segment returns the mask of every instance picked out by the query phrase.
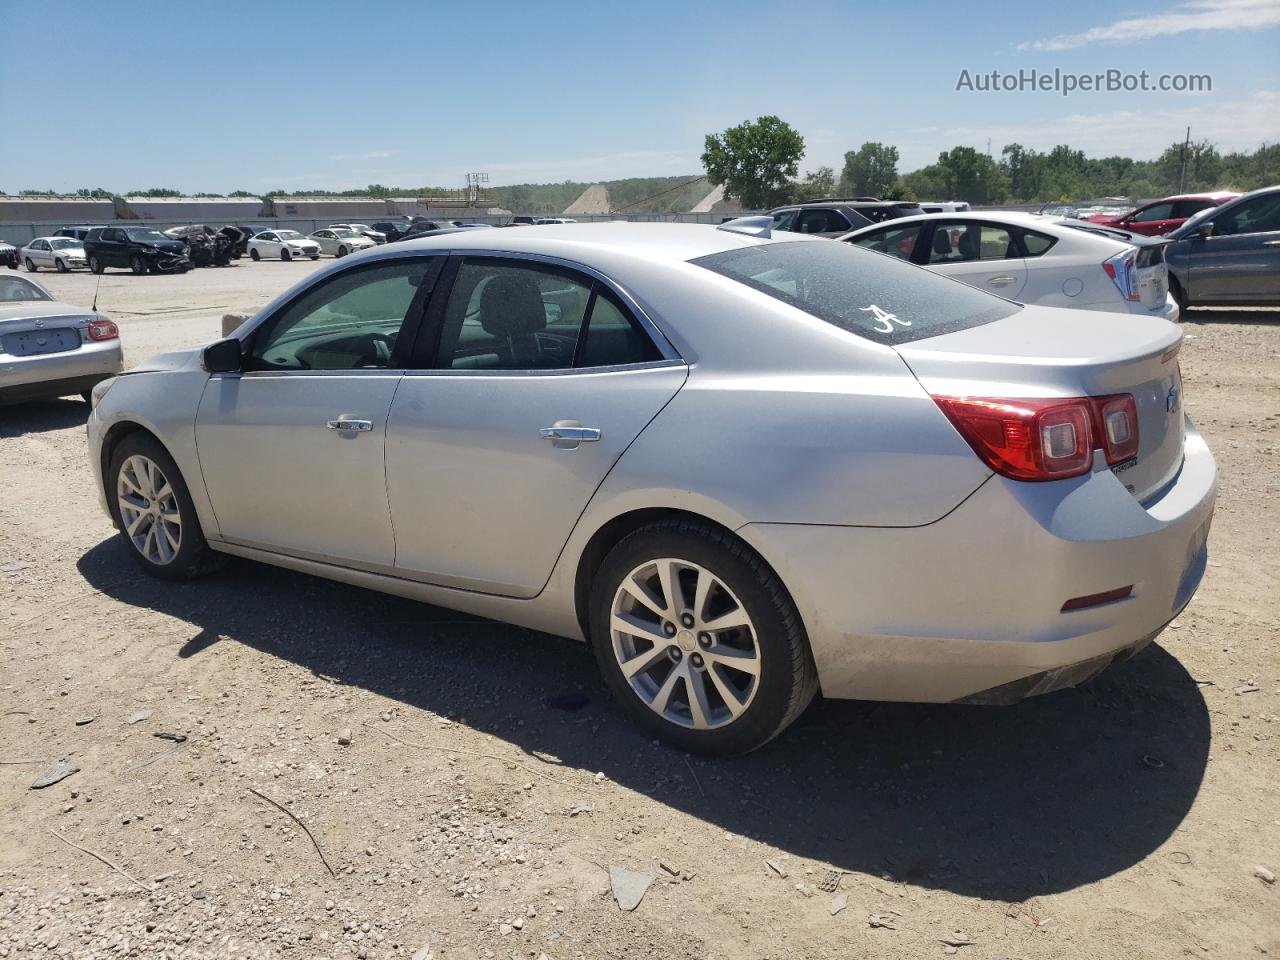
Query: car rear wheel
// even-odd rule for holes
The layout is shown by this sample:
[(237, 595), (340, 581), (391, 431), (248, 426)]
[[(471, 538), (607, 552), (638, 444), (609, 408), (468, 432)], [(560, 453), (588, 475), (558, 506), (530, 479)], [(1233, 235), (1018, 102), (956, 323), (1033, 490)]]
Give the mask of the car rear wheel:
[(292, 258), (290, 251), (286, 248), (282, 248), (280, 258), (283, 261), (290, 261)]
[(130, 265), (132, 272), (136, 275), (144, 275), (147, 271), (147, 266), (145, 261), (141, 255), (135, 254), (130, 261)]
[(68, 273), (68, 268), (65, 263), (62, 259), (55, 259), (55, 267), (58, 273)]
[(256, 262), (260, 260), (260, 255), (258, 250), (255, 248), (250, 251), (250, 259)]
[(1179, 308), (1180, 314), (1188, 309), (1188, 299), (1185, 291), (1177, 279), (1171, 273), (1169, 276), (1169, 290)]
[(816, 672), (798, 611), (777, 575), (742, 540), (705, 522), (673, 519), (646, 526), (624, 538), (608, 553), (592, 584), (590, 611), (592, 647), (607, 685), (636, 722), (660, 738), (688, 751), (724, 756), (742, 754), (765, 745), (795, 720), (817, 692)]
[(143, 432), (125, 436), (112, 453), (108, 475), (109, 497), (113, 516), (130, 553), (147, 573), (164, 579), (183, 580), (199, 576), (218, 564), (218, 556), (207, 546), (187, 487), (176, 464), (158, 441)]
[(37, 272), (38, 268), (37, 267), (30, 258), (25, 258), (25, 267), (27, 271), (33, 273)]

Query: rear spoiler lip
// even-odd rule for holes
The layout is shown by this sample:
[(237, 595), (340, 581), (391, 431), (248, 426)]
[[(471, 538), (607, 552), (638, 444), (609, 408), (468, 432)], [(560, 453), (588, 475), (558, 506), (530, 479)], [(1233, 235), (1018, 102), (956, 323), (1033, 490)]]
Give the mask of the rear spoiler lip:
[(1166, 246), (1175, 242), (1172, 238), (1165, 236), (1150, 236), (1101, 224), (1093, 224), (1086, 221), (1082, 221), (1078, 223), (1064, 224), (1072, 228), (1102, 235), (1112, 235), (1124, 242), (1140, 248), (1147, 247)]

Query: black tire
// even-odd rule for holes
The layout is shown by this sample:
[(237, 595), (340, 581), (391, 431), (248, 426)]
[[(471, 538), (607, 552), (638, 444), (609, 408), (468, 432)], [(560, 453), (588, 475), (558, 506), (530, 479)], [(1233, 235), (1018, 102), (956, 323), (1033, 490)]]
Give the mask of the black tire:
[[(163, 446), (150, 434), (136, 432), (126, 436), (112, 451), (106, 479), (107, 497), (112, 516), (129, 553), (144, 571), (158, 578), (177, 581), (193, 579), (206, 573), (220, 565), (221, 557), (209, 548), (200, 526), (188, 489), (179, 469)], [(178, 549), (171, 561), (162, 564), (154, 562), (143, 555), (124, 530), (117, 490), (118, 477), (126, 461), (134, 455), (143, 455), (157, 465), (172, 489), (181, 522), (181, 535)]]
[(104, 273), (104, 266), (95, 254), (89, 257), (89, 268), (92, 273), (100, 275)]
[(340, 245), (337, 251), (336, 256), (337, 258), (341, 258), (347, 255), (348, 251), (346, 247), (342, 245)]
[(130, 261), (130, 268), (134, 275), (145, 275), (147, 272), (147, 265), (144, 259), (141, 255), (135, 254)]
[(38, 271), (37, 267), (30, 258), (25, 258), (25, 267), (28, 272), (33, 273)]
[(292, 260), (292, 256), (290, 252), (287, 248), (282, 247), (281, 252), (280, 259), (287, 262)]
[(319, 254), (314, 254), (316, 255), (311, 255), (310, 258), (313, 261), (317, 261), (321, 258)]
[(1169, 282), (1169, 290), (1179, 308), (1180, 315), (1188, 309), (1189, 303), (1185, 290), (1174, 275), (1170, 273), (1168, 278)]
[(58, 273), (67, 273), (69, 270), (64, 261), (60, 259), (55, 259), (55, 267)]
[[(658, 738), (687, 751), (718, 756), (735, 756), (760, 748), (786, 729), (802, 713), (817, 691), (817, 675), (801, 618), (787, 590), (769, 565), (743, 541), (709, 523), (688, 519), (673, 519), (650, 524), (625, 537), (607, 554), (592, 582), (589, 604), (591, 644), (605, 683), (635, 722)], [(666, 556), (699, 565), (723, 582), (736, 596), (752, 621), (760, 659), (759, 685), (742, 715), (720, 726), (698, 731), (660, 716), (631, 689), (614, 654), (610, 623), (614, 599), (622, 580), (642, 564)]]
[(256, 262), (260, 260), (260, 255), (258, 250), (255, 248), (250, 251), (250, 258)]

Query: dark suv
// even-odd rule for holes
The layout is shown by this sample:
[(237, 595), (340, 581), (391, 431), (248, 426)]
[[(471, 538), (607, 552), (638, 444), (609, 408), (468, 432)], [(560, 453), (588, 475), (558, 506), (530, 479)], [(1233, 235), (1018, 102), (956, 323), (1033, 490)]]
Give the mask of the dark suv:
[(193, 267), (184, 243), (152, 228), (128, 226), (124, 227), (93, 227), (82, 241), (91, 272), (101, 274), (108, 267), (130, 268), (137, 276), (148, 272), (167, 273), (185, 273)]
[(777, 208), (768, 212), (773, 218), (773, 229), (832, 237), (838, 237), (852, 230), (891, 219), (921, 214), (923, 210), (918, 203), (905, 201), (886, 201), (864, 197), (860, 198), (829, 198)]

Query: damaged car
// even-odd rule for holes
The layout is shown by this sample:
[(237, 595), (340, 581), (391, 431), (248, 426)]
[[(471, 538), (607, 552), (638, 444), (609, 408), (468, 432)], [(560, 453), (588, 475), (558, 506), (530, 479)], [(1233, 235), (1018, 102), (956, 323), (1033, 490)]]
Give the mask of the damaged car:
[(181, 241), (185, 244), (188, 256), (194, 267), (217, 266), (227, 266), (235, 256), (236, 246), (244, 240), (241, 231), (234, 227), (226, 226), (216, 230), (203, 224), (194, 224), (176, 227), (164, 231), (165, 235)]
[(83, 244), (91, 272), (101, 274), (108, 268), (128, 268), (136, 275), (151, 273), (184, 273), (191, 269), (192, 264), (183, 241), (174, 239), (153, 228), (145, 227), (113, 227), (93, 227), (85, 237)]

